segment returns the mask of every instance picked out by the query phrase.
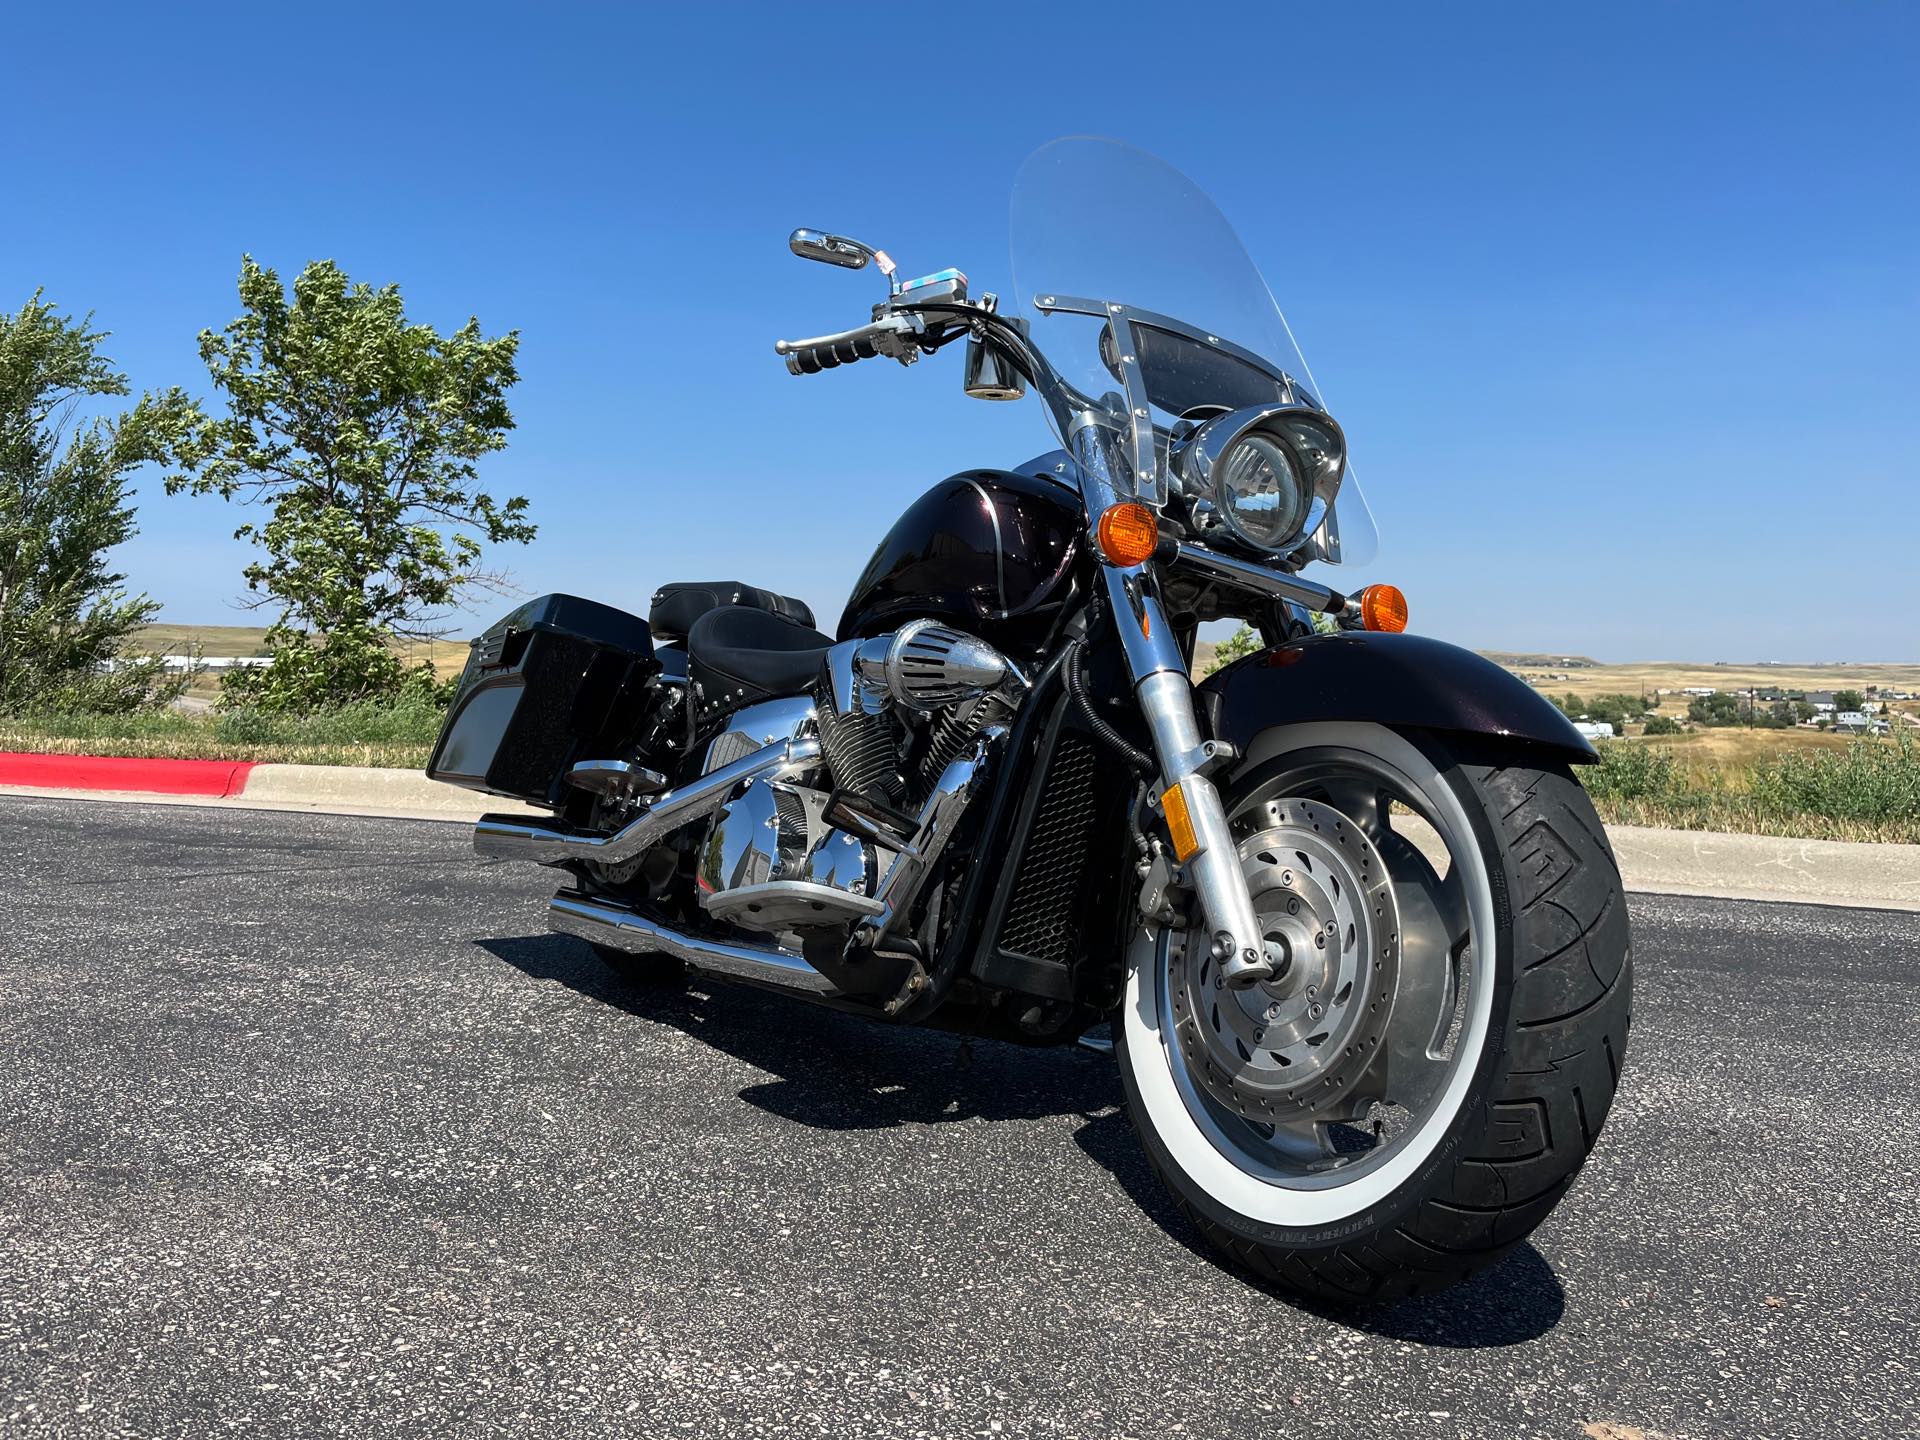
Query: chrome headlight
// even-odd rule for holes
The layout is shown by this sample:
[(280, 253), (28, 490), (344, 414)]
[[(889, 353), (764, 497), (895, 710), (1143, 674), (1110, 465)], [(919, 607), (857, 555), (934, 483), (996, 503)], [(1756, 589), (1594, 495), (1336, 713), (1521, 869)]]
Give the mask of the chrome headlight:
[(1344, 436), (1336, 423), (1323, 412), (1300, 405), (1255, 406), (1221, 415), (1201, 425), (1179, 451), (1177, 460), (1186, 494), (1209, 504), (1234, 537), (1246, 544), (1269, 554), (1284, 554), (1298, 547), (1321, 527), (1337, 493), (1345, 464)]

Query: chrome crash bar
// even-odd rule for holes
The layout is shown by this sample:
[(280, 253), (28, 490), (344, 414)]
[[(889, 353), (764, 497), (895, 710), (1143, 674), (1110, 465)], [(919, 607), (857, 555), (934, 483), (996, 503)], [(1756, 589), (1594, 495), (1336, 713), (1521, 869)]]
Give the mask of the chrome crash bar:
[(584, 834), (505, 816), (483, 816), (474, 829), (474, 848), (480, 855), (550, 864), (572, 859), (590, 859), (613, 864), (635, 856), (678, 827), (706, 815), (728, 801), (739, 786), (753, 780), (779, 778), (817, 765), (821, 754), (819, 742), (810, 735), (777, 742), (719, 768), (681, 788), (661, 794), (624, 828), (607, 835)]

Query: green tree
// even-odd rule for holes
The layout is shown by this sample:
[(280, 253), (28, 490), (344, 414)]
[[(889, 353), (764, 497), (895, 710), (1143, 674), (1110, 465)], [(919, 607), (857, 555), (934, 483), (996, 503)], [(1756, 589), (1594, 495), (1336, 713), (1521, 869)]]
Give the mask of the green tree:
[(1742, 724), (1746, 718), (1741, 698), (1728, 692), (1716, 692), (1709, 696), (1693, 698), (1689, 705), (1689, 718), (1696, 723), (1712, 727), (1724, 727)]
[(91, 329), (91, 319), (62, 316), (36, 292), (17, 313), (0, 315), (0, 707), (8, 711), (66, 709), (124, 711), (169, 701), (185, 683), (185, 675), (169, 678), (159, 658), (136, 651), (132, 635), (158, 613), (158, 602), (123, 589), (124, 576), (111, 570), (107, 552), (136, 533), (129, 474), (160, 455), (165, 422), (187, 406), (179, 392), (143, 397), (130, 412), (81, 420), (77, 414), (88, 400), (129, 394), (127, 379), (100, 350), (107, 334)]
[(202, 331), (198, 348), (228, 412), (212, 419), (197, 410), (171, 431), (170, 493), (212, 494), (265, 508), (266, 518), (235, 530), (263, 553), (243, 571), (248, 589), (279, 613), (267, 637), (273, 663), (263, 669), (228, 672), (225, 698), (281, 709), (306, 709), (395, 693), (427, 675), (408, 676), (392, 642), (437, 635), (448, 610), (476, 589), (501, 588), (505, 577), (481, 569), (482, 543), (526, 543), (535, 535), (524, 496), (498, 501), (479, 486), (477, 460), (504, 447), (513, 422), (505, 394), (516, 381), (517, 331), (487, 339), (474, 318), (448, 336), (407, 319), (399, 287), (356, 284), (331, 260), (307, 264), (288, 293), (277, 274), (247, 256), (238, 279), (243, 313), (220, 332)]
[(1676, 719), (1664, 715), (1655, 715), (1646, 722), (1644, 734), (1649, 737), (1683, 734), (1683, 728)]
[(1598, 696), (1587, 703), (1587, 714), (1593, 720), (1612, 724), (1617, 733), (1623, 733), (1627, 721), (1638, 718), (1642, 708), (1639, 696), (1616, 693)]
[(1860, 691), (1852, 690), (1846, 690), (1834, 693), (1834, 702), (1837, 712), (1860, 711), (1865, 699)]
[(1260, 638), (1251, 626), (1242, 624), (1228, 639), (1217, 646), (1213, 658), (1203, 673), (1208, 675), (1241, 658), (1263, 648)]

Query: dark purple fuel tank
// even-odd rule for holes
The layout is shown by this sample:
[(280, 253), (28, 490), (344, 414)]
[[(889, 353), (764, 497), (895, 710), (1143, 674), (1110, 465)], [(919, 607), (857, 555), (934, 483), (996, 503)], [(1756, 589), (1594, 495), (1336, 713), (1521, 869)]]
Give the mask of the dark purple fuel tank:
[(1071, 575), (1083, 541), (1082, 505), (1078, 493), (1056, 482), (1021, 473), (983, 469), (964, 472), (935, 484), (902, 515), (880, 544), (854, 587), (837, 632), (840, 640), (886, 632), (913, 618), (935, 618), (1013, 652), (1033, 653), (1043, 644), (1072, 592)]

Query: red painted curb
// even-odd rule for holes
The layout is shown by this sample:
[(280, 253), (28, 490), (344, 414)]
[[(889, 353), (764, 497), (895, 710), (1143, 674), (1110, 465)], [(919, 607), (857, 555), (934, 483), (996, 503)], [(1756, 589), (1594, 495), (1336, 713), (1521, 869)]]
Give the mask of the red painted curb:
[(28, 786), (46, 788), (121, 791), (223, 797), (237, 796), (244, 791), (253, 762), (115, 757), (0, 752), (0, 786)]

